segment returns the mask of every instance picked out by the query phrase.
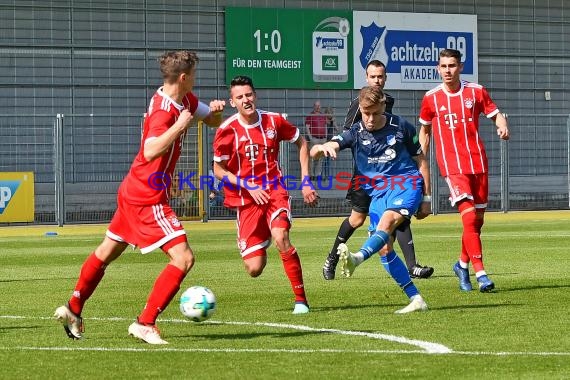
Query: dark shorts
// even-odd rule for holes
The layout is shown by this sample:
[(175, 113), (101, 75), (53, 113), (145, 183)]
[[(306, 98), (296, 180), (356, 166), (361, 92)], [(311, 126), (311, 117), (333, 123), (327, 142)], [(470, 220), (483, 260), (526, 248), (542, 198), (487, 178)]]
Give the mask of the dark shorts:
[(349, 204), (353, 210), (359, 213), (364, 214), (369, 214), (369, 207), (371, 202), (371, 198), (365, 191), (362, 187), (355, 189), (355, 178), (354, 174), (351, 180), (351, 185), (347, 192), (346, 198)]

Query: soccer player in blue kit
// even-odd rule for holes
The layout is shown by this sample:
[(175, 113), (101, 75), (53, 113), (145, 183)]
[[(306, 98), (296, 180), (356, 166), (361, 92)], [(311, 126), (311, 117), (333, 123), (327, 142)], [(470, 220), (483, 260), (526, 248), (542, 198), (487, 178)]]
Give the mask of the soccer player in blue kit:
[(416, 131), (413, 125), (397, 115), (385, 113), (386, 98), (382, 90), (377, 87), (364, 87), (359, 94), (359, 105), (363, 120), (355, 124), (348, 130), (334, 137), (329, 142), (313, 146), (310, 152), (312, 158), (330, 157), (335, 159), (340, 149), (355, 148), (355, 160), (358, 172), (362, 174), (356, 181), (371, 197), (369, 212), (371, 224), (376, 226), (376, 230), (365, 242), (358, 252), (351, 254), (345, 244), (338, 245), (343, 273), (350, 277), (357, 266), (377, 252), (381, 255), (381, 264), (410, 299), (410, 303), (402, 309), (395, 311), (399, 314), (427, 310), (428, 307), (413, 282), (406, 266), (393, 249), (394, 233), (398, 225), (415, 214), (417, 219), (423, 219), (431, 213), (431, 206), (429, 165), (422, 151)]

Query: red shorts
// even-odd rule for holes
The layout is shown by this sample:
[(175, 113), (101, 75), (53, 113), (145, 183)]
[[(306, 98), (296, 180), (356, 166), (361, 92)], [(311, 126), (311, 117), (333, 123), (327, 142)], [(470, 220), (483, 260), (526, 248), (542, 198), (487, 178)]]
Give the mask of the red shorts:
[(165, 252), (171, 247), (179, 243), (187, 241), (185, 230), (179, 221), (175, 213), (168, 204), (145, 205), (143, 206), (130, 204), (125, 202), (120, 195), (117, 200), (118, 206), (116, 211), (106, 233), (106, 236), (118, 242), (125, 242), (133, 246), (138, 246), (143, 254), (150, 252), (158, 248), (162, 248)]
[(469, 199), (474, 201), (476, 208), (480, 209), (487, 208), (488, 198), (488, 173), (479, 173), (477, 174), (455, 174), (445, 177), (445, 180), (450, 190), (450, 195), (449, 199), (453, 207), (460, 201), (464, 199)]
[[(266, 254), (265, 250), (271, 244), (271, 227), (282, 227), (289, 230), (291, 225), (291, 215), (290, 198), (288, 192), (280, 186), (276, 189), (271, 191), (269, 203), (262, 205), (258, 205), (254, 203), (241, 207), (237, 207), (237, 217), (238, 233), (237, 242), (242, 258), (245, 259), (255, 256), (262, 256)], [(284, 217), (280, 214), (284, 212)]]

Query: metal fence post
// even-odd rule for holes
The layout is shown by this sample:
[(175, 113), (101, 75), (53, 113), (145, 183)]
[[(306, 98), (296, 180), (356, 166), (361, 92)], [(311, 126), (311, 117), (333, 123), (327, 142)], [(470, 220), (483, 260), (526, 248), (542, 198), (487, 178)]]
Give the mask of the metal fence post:
[[(280, 165), (282, 170), (285, 175), (290, 175), (290, 156), (289, 152), (290, 144), (281, 143), (279, 149), (278, 161)], [(282, 113), (282, 118), (288, 119), (288, 113)], [(289, 183), (288, 179), (285, 179), (285, 186), (287, 187)]]
[[(436, 158), (435, 147), (432, 141), (429, 145), (429, 150), (428, 154), (429, 156), (430, 174), (430, 178), (432, 194), (432, 201), (431, 206), (433, 215), (437, 215), (439, 212), (439, 189), (438, 182), (439, 172)], [(433, 137), (429, 136), (430, 140)]]
[(500, 144), (500, 152), (501, 158), (500, 169), (501, 185), (500, 189), (501, 195), (501, 209), (504, 213), (508, 212), (510, 207), (509, 190), (509, 170), (508, 147), (508, 141), (502, 140)]
[[(501, 209), (503, 213), (507, 213), (510, 207), (509, 190), (509, 165), (508, 144), (508, 140), (501, 140), (500, 145), (500, 171), (501, 185), (500, 189), (501, 197)], [(503, 112), (503, 116), (508, 120), (508, 114), (504, 113)]]
[(208, 134), (203, 121), (202, 120), (197, 123), (198, 131), (198, 159), (199, 181), (198, 185), (199, 203), (199, 217), (202, 222), (208, 222), (210, 210), (209, 205), (209, 198), (210, 190), (208, 185), (204, 185), (203, 178), (208, 175), (211, 167), (211, 161), (206, 159), (207, 150), (203, 147), (209, 146), (208, 141)]
[(54, 153), (55, 185), (55, 219), (59, 227), (63, 226), (65, 222), (65, 196), (64, 192), (65, 186), (65, 171), (64, 164), (65, 166), (64, 153), (64, 131), (63, 127), (64, 123), (64, 114), (57, 114), (54, 124), (54, 146), (55, 148)]
[(567, 120), (567, 150), (568, 168), (567, 173), (568, 191), (568, 195), (569, 203), (568, 205), (570, 209), (570, 114)]

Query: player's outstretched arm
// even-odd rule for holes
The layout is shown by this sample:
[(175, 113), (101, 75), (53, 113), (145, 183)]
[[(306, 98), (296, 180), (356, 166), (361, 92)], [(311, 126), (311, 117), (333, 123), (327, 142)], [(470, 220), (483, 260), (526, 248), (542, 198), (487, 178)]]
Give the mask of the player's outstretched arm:
[(503, 113), (499, 112), (494, 118), (494, 121), (497, 128), (497, 134), (501, 140), (509, 140), (510, 136), (507, 117)]
[(210, 109), (210, 113), (205, 117), (203, 121), (208, 125), (214, 127), (218, 127), (222, 123), (223, 119), (223, 110), (225, 106), (225, 101), (221, 100), (212, 100), (209, 105)]
[(429, 153), (429, 149), (431, 133), (431, 125), (428, 125), (422, 124), (418, 135), (420, 146), (421, 144), (423, 154), (427, 157)]
[(318, 194), (315, 189), (310, 182), (309, 177), (309, 154), (307, 141), (305, 140), (303, 136), (299, 136), (299, 137), (295, 142), (299, 150), (299, 157), (301, 169), (301, 175), (303, 179), (302, 183), (303, 185), (301, 189), (305, 203), (311, 206), (315, 206), (318, 202)]
[(319, 144), (315, 145), (311, 148), (310, 153), (311, 158), (315, 159), (319, 159), (323, 157), (330, 157), (336, 159), (338, 151), (339, 151), (340, 147), (338, 143), (334, 141), (329, 141), (323, 144)]
[(214, 164), (213, 171), (216, 178), (222, 181), (228, 182), (238, 188), (246, 189), (257, 204), (268, 204), (270, 196), (262, 187), (256, 184), (251, 179), (245, 178), (239, 178), (233, 173), (227, 169), (227, 161), (223, 161), (219, 162), (215, 161)]
[(424, 182), (423, 191), (423, 198), (417, 213), (416, 216), (417, 219), (422, 219), (428, 216), (431, 212), (431, 193), (430, 172), (428, 160), (424, 154), (420, 154), (420, 155), (413, 157), (423, 178)]
[[(181, 110), (181, 112), (176, 122), (162, 134), (156, 137), (149, 138), (143, 143), (144, 147), (143, 151), (144, 157), (149, 162), (154, 160), (159, 157), (163, 156), (168, 150), (176, 139), (190, 127), (193, 116), (187, 109)], [(169, 117), (166, 112), (157, 112), (155, 118), (151, 123), (163, 123), (165, 117)]]

